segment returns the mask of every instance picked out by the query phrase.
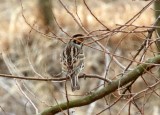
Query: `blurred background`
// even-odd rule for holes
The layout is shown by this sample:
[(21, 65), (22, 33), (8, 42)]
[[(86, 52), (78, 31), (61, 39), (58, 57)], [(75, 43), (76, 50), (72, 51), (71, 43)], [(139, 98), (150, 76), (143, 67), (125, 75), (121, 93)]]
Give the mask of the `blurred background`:
[[(93, 32), (93, 35), (98, 35), (103, 34), (103, 31), (97, 31), (100, 30), (105, 30), (104, 26), (97, 21), (94, 17), (95, 16), (105, 25), (111, 30), (119, 26), (124, 24), (149, 3), (145, 1), (119, 0), (87, 0), (86, 2), (94, 16), (91, 13), (83, 2), (83, 0), (77, 0), (73, 1), (67, 0), (62, 0), (63, 4), (56, 0), (13, 0), (0, 0), (0, 48), (1, 52), (0, 61), (0, 74), (11, 74), (17, 76), (48, 78), (53, 77), (61, 72), (60, 55), (66, 43), (71, 37), (69, 37), (77, 33), (82, 33), (87, 35), (75, 21), (72, 15), (77, 19), (88, 32)], [(4, 78), (0, 78), (0, 115), (31, 115), (37, 112), (42, 112), (46, 108), (51, 106), (66, 101), (65, 90), (64, 83), (54, 82), (33, 81), (29, 80), (20, 80)], [(101, 44), (109, 49), (113, 53), (131, 59), (145, 39), (147, 33), (129, 33), (117, 33), (99, 41)], [(89, 47), (85, 46), (85, 68), (83, 72), (87, 74), (96, 74), (103, 76), (104, 74), (106, 61), (104, 53)], [(69, 82), (67, 82), (67, 86), (69, 95), (68, 96), (70, 100), (80, 98), (90, 92), (95, 90), (99, 85), (99, 80), (91, 79), (80, 79), (81, 90), (74, 92), (71, 91)], [(146, 115), (158, 115), (160, 106), (159, 98), (154, 94), (150, 94), (135, 101), (140, 105), (137, 106), (145, 105), (144, 110)], [(93, 115), (99, 112), (105, 108), (119, 96), (117, 92), (106, 97), (107, 103), (102, 99), (97, 102), (94, 109), (90, 112), (90, 106), (79, 107), (74, 109), (78, 115)], [(153, 3), (137, 18), (133, 24), (139, 26), (151, 26), (154, 22), (155, 18), (154, 16)], [(111, 61), (110, 71), (107, 77), (111, 79), (115, 79), (119, 77), (118, 74), (122, 73), (122, 69), (113, 61)], [(102, 115), (116, 114), (127, 101), (128, 100), (121, 100), (115, 105), (101, 114)], [(138, 92), (146, 88), (144, 81), (140, 78), (133, 87), (133, 92)], [(145, 54), (146, 56), (144, 60), (154, 56), (156, 51), (154, 43)], [(116, 57), (124, 66), (128, 65), (129, 61)], [(139, 114), (137, 108), (133, 106), (131, 110), (132, 115)], [(150, 84), (154, 83), (152, 75), (145, 75), (148, 76), (147, 81)], [(128, 115), (128, 109), (127, 107), (122, 111), (123, 115)], [(159, 76), (156, 74), (159, 68), (155, 68), (152, 74), (155, 76)], [(95, 44), (91, 44), (92, 47), (99, 49), (99, 47)], [(134, 28), (131, 27), (127, 27), (126, 32)], [(87, 38), (86, 43), (92, 42)], [(68, 13), (65, 8), (66, 8), (73, 14)], [(135, 63), (130, 67), (135, 67), (136, 63)], [(33, 107), (34, 104), (36, 106), (37, 110)], [(143, 30), (143, 28), (139, 28), (139, 30)], [(140, 55), (137, 60), (142, 56)], [(30, 103), (31, 100), (33, 104)]]

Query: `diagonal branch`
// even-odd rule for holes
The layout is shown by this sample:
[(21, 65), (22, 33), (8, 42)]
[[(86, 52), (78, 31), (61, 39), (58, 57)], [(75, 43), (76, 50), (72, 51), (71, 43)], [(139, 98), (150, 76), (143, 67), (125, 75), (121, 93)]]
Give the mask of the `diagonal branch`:
[[(153, 64), (160, 64), (160, 55), (157, 56), (146, 61), (146, 63), (138, 65), (135, 69), (131, 71), (127, 74), (121, 78), (113, 81), (113, 82), (108, 84), (108, 85), (101, 89), (94, 92), (89, 95), (83, 97), (79, 99), (73, 100), (70, 101), (68, 105), (67, 102), (62, 103), (58, 105), (54, 105), (51, 107), (45, 110), (40, 114), (42, 115), (52, 115), (61, 111), (62, 110), (66, 110), (69, 106), (69, 108), (78, 107), (82, 106), (87, 105), (97, 100), (102, 98), (107, 95), (108, 95), (116, 90), (120, 87), (125, 85), (132, 81), (136, 80), (139, 76), (146, 73), (146, 71), (150, 70), (152, 68), (156, 66)], [(149, 64), (150, 63), (152, 64)]]

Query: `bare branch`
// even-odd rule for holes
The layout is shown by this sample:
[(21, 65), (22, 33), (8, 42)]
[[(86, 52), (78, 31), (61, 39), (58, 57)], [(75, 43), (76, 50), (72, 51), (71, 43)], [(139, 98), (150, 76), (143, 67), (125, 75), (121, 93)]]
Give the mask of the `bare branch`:
[[(153, 68), (154, 67), (155, 67), (154, 65), (146, 64), (140, 64), (140, 65), (136, 67), (133, 71), (129, 72), (128, 74), (117, 80), (114, 80), (114, 81), (103, 88), (92, 93), (79, 99), (73, 100), (69, 102), (69, 108), (77, 107), (87, 105), (99, 99), (100, 99), (105, 96), (108, 95), (116, 90), (120, 85), (120, 87), (125, 85), (132, 81), (136, 80), (139, 76), (145, 73), (149, 70)], [(47, 109), (40, 114), (45, 115), (53, 114), (57, 113), (61, 111), (59, 107), (60, 105), (61, 109), (66, 110), (68, 108), (67, 103), (68, 102), (65, 102), (58, 105), (58, 106), (56, 105)], [(159, 64), (160, 62), (160, 56), (157, 56), (153, 58), (148, 60), (148, 61), (145, 62), (147, 63), (154, 63)], [(158, 84), (160, 82), (159, 80)], [(132, 100), (132, 99), (133, 98), (129, 99)]]

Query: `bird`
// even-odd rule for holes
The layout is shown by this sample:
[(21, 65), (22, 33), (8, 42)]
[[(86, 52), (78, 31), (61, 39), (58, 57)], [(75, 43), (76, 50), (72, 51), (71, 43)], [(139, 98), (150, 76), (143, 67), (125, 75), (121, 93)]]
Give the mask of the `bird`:
[(84, 68), (84, 60), (85, 58), (83, 50), (84, 35), (82, 34), (77, 34), (73, 35), (69, 42), (68, 42), (63, 50), (62, 54), (61, 55), (62, 72), (66, 77), (69, 77), (71, 83), (71, 87), (72, 91), (79, 90), (80, 90), (80, 86), (78, 81), (78, 77), (80, 73), (81, 73)]

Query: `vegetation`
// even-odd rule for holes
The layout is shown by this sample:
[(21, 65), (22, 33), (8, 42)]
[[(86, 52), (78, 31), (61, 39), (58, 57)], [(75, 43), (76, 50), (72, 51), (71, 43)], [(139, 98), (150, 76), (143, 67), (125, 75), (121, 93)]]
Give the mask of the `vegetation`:
[[(61, 0), (49, 1), (39, 0), (35, 1), (27, 0), (19, 1), (0, 1), (1, 6), (0, 11), (1, 16), (0, 23), (0, 47), (1, 51), (0, 66), (0, 79), (1, 95), (0, 114), (8, 115), (12, 114), (21, 115), (43, 114), (42, 115), (66, 114), (73, 115), (73, 113), (80, 115), (104, 115), (108, 114), (119, 115), (123, 113), (123, 115), (135, 114), (150, 115), (158, 115), (160, 112), (160, 102), (158, 101), (160, 98), (160, 83), (159, 70), (160, 58), (158, 46), (159, 38), (156, 34), (159, 30), (160, 19), (159, 18), (158, 10), (153, 10), (153, 8), (158, 9), (159, 1), (132, 1), (128, 0), (124, 1), (120, 0), (108, 1), (101, 0), (99, 1), (85, 0), (77, 1)], [(67, 42), (71, 39), (73, 35), (78, 33), (84, 34), (85, 42), (84, 41), (85, 67), (83, 73), (79, 75), (81, 89), (73, 92), (70, 87), (70, 80), (64, 76), (62, 76), (61, 69), (60, 55)], [(154, 17), (156, 11), (156, 18)]]

